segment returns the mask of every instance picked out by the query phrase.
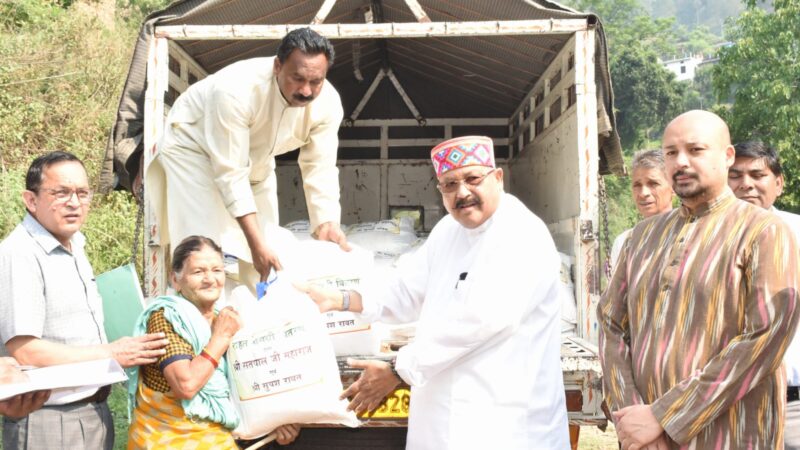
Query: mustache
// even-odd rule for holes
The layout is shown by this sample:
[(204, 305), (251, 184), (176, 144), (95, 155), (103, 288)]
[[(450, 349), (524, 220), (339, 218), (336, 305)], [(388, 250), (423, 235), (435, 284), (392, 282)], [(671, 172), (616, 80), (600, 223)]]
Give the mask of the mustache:
[(680, 171), (675, 172), (672, 177), (673, 182), (677, 182), (677, 177), (682, 176), (687, 176), (696, 180), (698, 179), (698, 178), (697, 174), (688, 172), (689, 171), (682, 170), (678, 170)]
[(467, 205), (474, 204), (477, 206), (481, 205), (482, 202), (478, 199), (470, 196), (471, 197), (467, 197), (460, 199), (456, 200), (455, 204), (455, 208), (458, 209), (463, 207)]
[(314, 99), (313, 95), (305, 96), (301, 94), (293, 94), (293, 98), (300, 101), (305, 102), (309, 102), (313, 100)]

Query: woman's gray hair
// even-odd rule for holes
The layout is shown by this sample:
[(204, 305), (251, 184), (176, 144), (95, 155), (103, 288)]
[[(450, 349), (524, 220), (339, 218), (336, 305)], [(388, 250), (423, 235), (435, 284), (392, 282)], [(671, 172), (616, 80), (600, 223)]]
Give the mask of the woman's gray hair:
[(639, 151), (634, 154), (631, 165), (632, 172), (640, 168), (653, 169), (657, 169), (665, 173), (665, 162), (663, 154), (660, 149), (649, 149)]

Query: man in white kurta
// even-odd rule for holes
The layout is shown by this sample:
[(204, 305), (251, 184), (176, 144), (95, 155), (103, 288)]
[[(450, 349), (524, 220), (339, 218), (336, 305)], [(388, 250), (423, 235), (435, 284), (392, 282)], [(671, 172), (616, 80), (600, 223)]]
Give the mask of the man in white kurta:
[[(771, 211), (781, 218), (795, 234), (797, 241), (800, 242), (800, 215), (776, 209), (774, 203), (782, 193), (785, 181), (777, 150), (759, 141), (748, 141), (735, 145), (735, 161), (729, 170), (728, 184), (738, 198)], [(786, 450), (800, 450), (800, 334), (796, 333), (784, 356), (784, 363), (787, 375), (787, 389), (786, 420), (784, 430), (784, 444)]]
[(293, 31), (285, 37), (276, 57), (257, 58), (236, 62), (194, 84), (178, 98), (168, 115), (163, 136), (157, 147), (157, 152), (146, 170), (145, 192), (158, 217), (161, 243), (178, 242), (190, 235), (202, 235), (221, 243), (225, 251), (255, 264), (259, 272), (269, 272), (270, 265), (279, 265), (277, 258), (268, 248), (269, 236), (263, 236), (263, 225), (279, 223), (274, 157), (299, 148), (299, 163), (311, 225), (321, 239), (343, 242), (344, 236), (339, 228), (340, 214), (338, 171), (336, 164), (338, 142), (337, 133), (343, 114), (340, 98), (335, 89), (325, 78), (333, 57), (333, 48), (328, 40), (306, 28)]
[(366, 286), (360, 292), (307, 289), (322, 310), (338, 309), (360, 312), (363, 319), (395, 323), (418, 321), (415, 341), (400, 349), (393, 365), (377, 361), (349, 361), (351, 366), (366, 369), (360, 378), (343, 395), (352, 398), (351, 409), (372, 410), (402, 380), (411, 386), (407, 449), (452, 449), (493, 448), (506, 450), (569, 449), (568, 425), (560, 358), (559, 256), (545, 224), (513, 196), (502, 192), (502, 169), (495, 168), (490, 138), (468, 137), (447, 141), (434, 149), (433, 158), (448, 215), (435, 226), (425, 244), (400, 268), (396, 281), (386, 286)]

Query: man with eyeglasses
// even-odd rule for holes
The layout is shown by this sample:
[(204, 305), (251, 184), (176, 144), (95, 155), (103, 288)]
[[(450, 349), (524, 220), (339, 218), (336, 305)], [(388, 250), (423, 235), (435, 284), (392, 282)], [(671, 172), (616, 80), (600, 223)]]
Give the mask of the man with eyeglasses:
[[(20, 364), (40, 367), (114, 357), (123, 367), (155, 362), (164, 352), (163, 348), (167, 342), (162, 334), (151, 334), (135, 338), (124, 338), (108, 344), (104, 331), (102, 305), (90, 264), (84, 252), (85, 237), (79, 231), (87, 215), (92, 196), (84, 166), (78, 158), (67, 152), (51, 152), (35, 159), (27, 171), (26, 188), (22, 195), (27, 212), (23, 220), (0, 244), (0, 338), (3, 344), (0, 354), (9, 354)], [(113, 421), (106, 401), (111, 387), (87, 389), (52, 395), (42, 408), (20, 418), (5, 417), (3, 421), (3, 449), (112, 449), (114, 437)]]
[(531, 449), (569, 449), (568, 426), (560, 361), (559, 255), (545, 224), (515, 197), (503, 191), (503, 170), (496, 166), (490, 137), (468, 136), (445, 141), (432, 150), (431, 157), (445, 208), (450, 213), (435, 226), (425, 244), (399, 268), (396, 279), (384, 286), (366, 285), (358, 290), (339, 291), (299, 285), (317, 303), (321, 311), (340, 310), (358, 312), (363, 319), (394, 323), (418, 321), (415, 341), (400, 349), (394, 362), (348, 360), (349, 365), (365, 371), (341, 396), (351, 398), (350, 408), (359, 412), (373, 410), (402, 380), (412, 388), (408, 428), (407, 449), (462, 449), (466, 448)]

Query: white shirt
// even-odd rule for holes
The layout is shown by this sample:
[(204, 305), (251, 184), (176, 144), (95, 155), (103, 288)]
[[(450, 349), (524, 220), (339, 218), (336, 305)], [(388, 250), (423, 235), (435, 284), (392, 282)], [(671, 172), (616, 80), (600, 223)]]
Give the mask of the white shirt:
[[(96, 286), (94, 273), (84, 251), (86, 237), (78, 231), (70, 239), (70, 251), (66, 248), (30, 214), (26, 214), (23, 220), (0, 244), (0, 338), (3, 344), (0, 357), (8, 354), (5, 344), (16, 336), (31, 336), (55, 343), (73, 346), (84, 346), (106, 344), (102, 301)], [(62, 404), (88, 397), (96, 392), (97, 388), (87, 388), (65, 395), (53, 394), (48, 401), (48, 405)]]
[(415, 340), (400, 350), (396, 362), (397, 373), (412, 387), (407, 448), (432, 450), (486, 448), (509, 450), (569, 449), (568, 425), (560, 358), (560, 339), (559, 256), (545, 224), (512, 195), (504, 194), (497, 211), (487, 222), (475, 229), (464, 228), (448, 215), (434, 227), (427, 242), (400, 268), (397, 280), (388, 286), (365, 288), (363, 318), (393, 323), (419, 320)]
[(336, 166), (338, 131), (343, 115), (340, 97), (334, 87), (326, 80), (317, 98), (303, 107), (290, 107), (280, 91), (273, 70), (274, 57), (239, 61), (194, 84), (178, 98), (168, 115), (165, 130), (152, 163), (147, 167), (146, 191), (161, 225), (161, 243), (176, 242), (189, 234), (201, 234), (219, 242), (221, 235), (230, 229), (239, 230), (234, 218), (257, 212), (263, 223), (278, 223), (275, 157), (300, 147), (298, 162), (303, 178), (303, 184), (312, 230), (325, 221), (340, 222), (338, 170)]
[[(784, 358), (784, 362), (786, 366), (787, 374), (787, 384), (790, 386), (800, 386), (800, 336), (796, 333), (785, 354)], [(795, 234), (797, 242), (800, 242), (800, 215), (778, 210), (772, 206), (771, 210), (785, 221), (785, 222)]]

